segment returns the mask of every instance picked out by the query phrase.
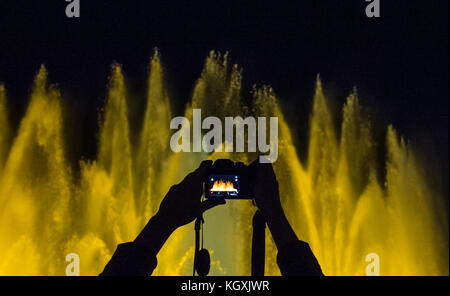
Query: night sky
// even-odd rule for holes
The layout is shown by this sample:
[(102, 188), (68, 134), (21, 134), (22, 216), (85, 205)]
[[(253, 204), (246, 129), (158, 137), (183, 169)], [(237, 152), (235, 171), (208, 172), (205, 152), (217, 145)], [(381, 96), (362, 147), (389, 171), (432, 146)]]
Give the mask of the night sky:
[(291, 124), (296, 125), (301, 135), (306, 129), (311, 108), (315, 77), (320, 72), (327, 93), (336, 106), (340, 106), (354, 86), (358, 87), (361, 101), (372, 110), (373, 117), (384, 125), (390, 122), (405, 136), (431, 154), (437, 155), (448, 186), (448, 1), (403, 1), (381, 0), (381, 19), (367, 18), (364, 11), (367, 4), (364, 0), (276, 1), (267, 2), (235, 1), (186, 1), (179, 3), (172, 1), (131, 1), (81, 0), (81, 18), (68, 19), (64, 11), (67, 4), (64, 0), (36, 1), (3, 1), (0, 5), (0, 81), (4, 83), (8, 94), (13, 124), (17, 126), (26, 108), (33, 79), (41, 64), (46, 64), (50, 80), (60, 86), (64, 102), (72, 112), (68, 116), (67, 128), (74, 136), (70, 144), (74, 159), (95, 156), (97, 114), (104, 101), (111, 64), (117, 62), (123, 65), (126, 80), (130, 93), (139, 97), (145, 97), (149, 60), (155, 47), (159, 48), (175, 110), (181, 112), (190, 95), (210, 50), (229, 51), (232, 63), (237, 63), (244, 68), (244, 94), (248, 94), (253, 83), (271, 84), (281, 99)]

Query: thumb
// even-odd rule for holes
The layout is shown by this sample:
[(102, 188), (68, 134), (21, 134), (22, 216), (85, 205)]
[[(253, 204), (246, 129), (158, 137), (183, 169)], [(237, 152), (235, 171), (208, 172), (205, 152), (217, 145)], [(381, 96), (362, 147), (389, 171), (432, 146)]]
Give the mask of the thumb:
[(201, 202), (200, 207), (200, 214), (202, 214), (206, 211), (214, 207), (222, 204), (226, 204), (226, 203), (225, 199), (221, 198), (214, 198)]
[(204, 178), (208, 170), (212, 165), (212, 161), (210, 160), (206, 160), (202, 161), (199, 167), (193, 172), (193, 176), (197, 181), (201, 182)]

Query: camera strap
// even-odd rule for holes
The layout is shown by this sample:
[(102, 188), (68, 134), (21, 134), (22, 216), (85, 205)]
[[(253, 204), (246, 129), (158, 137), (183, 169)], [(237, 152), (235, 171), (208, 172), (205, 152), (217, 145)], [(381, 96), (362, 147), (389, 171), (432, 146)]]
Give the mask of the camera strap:
[(200, 250), (200, 229), (203, 223), (203, 218), (204, 217), (200, 216), (195, 220), (195, 229), (194, 227), (195, 233), (195, 242), (194, 261), (194, 271), (192, 276), (195, 276), (195, 272), (197, 268), (198, 257), (198, 253)]
[[(202, 216), (199, 216), (195, 222), (195, 244), (194, 265), (193, 276), (195, 276), (196, 271), (199, 276), (205, 276), (209, 274), (211, 263), (211, 258), (208, 250), (203, 248), (203, 225), (204, 221)], [(201, 235), (201, 242), (200, 239), (200, 233)]]
[(265, 258), (265, 230), (266, 222), (260, 210), (257, 210), (253, 218), (253, 224), (252, 249), (251, 272), (251, 276), (264, 276)]
[[(253, 217), (252, 225), (253, 224), (252, 248), (251, 267), (251, 276), (264, 276), (265, 260), (265, 232), (266, 222), (260, 210), (257, 210)], [(210, 265), (209, 252), (206, 257), (207, 252), (203, 247), (203, 229), (202, 225), (204, 222), (202, 215), (195, 220), (195, 245), (194, 262), (193, 277), (197, 271), (199, 275), (208, 275)]]
[(194, 263), (193, 276), (195, 276), (195, 274), (198, 264), (198, 254), (201, 248), (203, 248), (203, 234), (202, 237), (202, 243), (200, 248), (200, 230), (203, 230), (202, 225), (204, 222), (203, 218), (204, 217), (200, 216), (196, 219), (195, 224), (195, 244), (194, 259)]

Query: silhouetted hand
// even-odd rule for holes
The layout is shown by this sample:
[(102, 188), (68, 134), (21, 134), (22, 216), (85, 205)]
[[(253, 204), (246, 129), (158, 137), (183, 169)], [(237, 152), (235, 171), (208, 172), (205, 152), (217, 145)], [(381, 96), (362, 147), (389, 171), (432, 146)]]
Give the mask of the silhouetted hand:
[(280, 200), (278, 183), (271, 163), (259, 163), (257, 160), (250, 165), (254, 168), (255, 178), (255, 182), (253, 190), (256, 204), (262, 213), (268, 225), (274, 240), (278, 248), (290, 242), (299, 240), (288, 221), (284, 213)]
[(221, 204), (225, 204), (225, 200), (220, 198), (215, 199), (211, 199), (201, 202), (201, 197), (203, 193), (203, 181), (208, 168), (212, 165), (212, 161), (203, 161), (197, 169), (186, 176), (183, 181), (176, 185), (172, 186), (162, 202), (157, 215), (166, 220), (172, 227), (177, 228), (191, 222), (196, 218), (207, 210)]
[(259, 163), (257, 160), (250, 165), (253, 166), (255, 175), (255, 186), (253, 190), (254, 195), (256, 204), (266, 218), (283, 215), (283, 211), (280, 200), (279, 193), (278, 183), (276, 179), (275, 173), (273, 169), (272, 164), (268, 163)]
[(220, 204), (225, 204), (225, 200), (220, 198), (207, 200), (202, 202), (201, 197), (203, 193), (203, 181), (208, 169), (212, 164), (212, 161), (203, 161), (197, 169), (186, 176), (183, 181), (176, 185), (172, 186), (164, 198), (156, 215), (150, 219), (150, 220), (135, 240), (135, 243), (153, 252), (158, 253), (161, 248), (172, 232), (178, 228), (191, 222), (207, 210)]

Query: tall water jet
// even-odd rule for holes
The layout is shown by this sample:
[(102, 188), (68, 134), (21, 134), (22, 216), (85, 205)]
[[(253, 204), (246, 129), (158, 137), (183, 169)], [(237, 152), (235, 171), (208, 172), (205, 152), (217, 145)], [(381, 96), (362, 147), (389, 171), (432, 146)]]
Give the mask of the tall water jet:
[[(139, 230), (138, 219), (136, 215), (133, 188), (132, 157), (130, 145), (125, 83), (120, 65), (114, 65), (112, 68), (105, 107), (100, 121), (100, 125), (97, 160), (90, 162), (81, 161), (81, 174), (80, 187), (77, 193), (77, 206), (80, 217), (78, 232), (69, 246), (74, 248), (73, 252), (84, 254), (84, 258), (95, 258), (94, 262), (89, 262), (84, 270), (88, 274), (99, 273), (106, 262), (107, 258), (114, 250), (117, 244), (133, 240)], [(90, 245), (89, 249), (90, 253), (80, 247)]]
[(165, 160), (170, 155), (169, 143), (170, 131), (167, 127), (170, 125), (171, 115), (171, 111), (169, 99), (165, 85), (159, 54), (156, 50), (152, 59), (151, 58), (148, 86), (146, 108), (141, 132), (135, 158), (135, 174), (137, 182), (135, 184), (138, 201), (137, 205), (137, 209), (144, 220), (148, 220), (157, 210), (160, 201), (165, 189), (160, 187), (157, 180), (166, 165)]
[(424, 274), (430, 275), (443, 274), (448, 274), (448, 219), (446, 215), (443, 200), (438, 198), (440, 193), (438, 189), (430, 186), (427, 180), (427, 168), (411, 146), (405, 143), (404, 139), (398, 137), (394, 129), (389, 125), (386, 142), (387, 146), (386, 185), (389, 219), (389, 233), (392, 244), (385, 252), (390, 264), (386, 272), (390, 274), (411, 274), (415, 275)]
[[(185, 171), (182, 166), (183, 161), (179, 161), (174, 165), (173, 161), (171, 162), (172, 153), (169, 147), (171, 111), (170, 103), (164, 79), (164, 72), (161, 63), (158, 51), (155, 51), (150, 64), (150, 71), (149, 75), (146, 108), (138, 145), (135, 155), (135, 168), (137, 200), (137, 210), (143, 218), (143, 223), (146, 223), (150, 217), (156, 213), (164, 196), (172, 185), (180, 181), (179, 178)], [(180, 274), (182, 267), (184, 264), (182, 259), (185, 252), (180, 246), (185, 238), (185, 234), (182, 228), (173, 234), (166, 243), (158, 255), (159, 264), (154, 272), (155, 275)]]
[[(268, 86), (253, 89), (254, 108), (255, 116), (261, 116), (265, 117), (274, 116), (278, 118), (279, 133), (278, 136), (278, 160), (273, 164), (279, 185), (281, 203), (286, 210), (286, 214), (294, 229), (301, 239), (305, 239), (305, 237), (317, 237), (317, 230), (313, 225), (308, 228), (308, 222), (314, 218), (314, 213), (311, 212), (311, 200), (304, 198), (309, 191), (309, 180), (299, 159), (292, 138), (291, 131), (278, 104), (276, 95), (272, 88)], [(265, 274), (272, 275), (280, 275), (276, 260), (276, 248), (271, 238), (269, 231), (267, 231), (266, 249), (268, 250), (266, 257), (267, 265)]]
[(0, 251), (2, 255), (0, 266), (0, 274), (14, 274), (33, 275), (46, 274), (50, 275), (61, 274), (64, 264), (65, 256), (63, 246), (69, 232), (70, 219), (69, 204), (72, 182), (69, 169), (65, 161), (62, 131), (62, 114), (60, 104), (60, 93), (52, 86), (47, 86), (47, 71), (42, 66), (34, 82), (30, 103), (20, 126), (9, 153), (0, 182), (0, 222), (2, 226), (0, 230)]
[[(336, 174), (336, 192), (337, 200), (336, 223), (333, 241), (335, 257), (333, 263), (333, 268), (335, 273), (343, 272), (342, 267), (349, 260), (344, 260), (347, 243), (349, 239), (347, 231), (351, 225), (351, 216), (347, 213), (354, 213), (357, 202), (366, 187), (373, 182), (372, 186), (376, 185), (376, 156), (375, 145), (371, 133), (371, 125), (364, 114), (355, 90), (348, 98), (346, 103), (343, 108), (342, 113), (343, 122), (341, 128), (341, 137), (339, 145), (339, 156)], [(381, 201), (379, 195), (372, 198)], [(381, 188), (378, 188), (376, 192), (380, 193)]]

